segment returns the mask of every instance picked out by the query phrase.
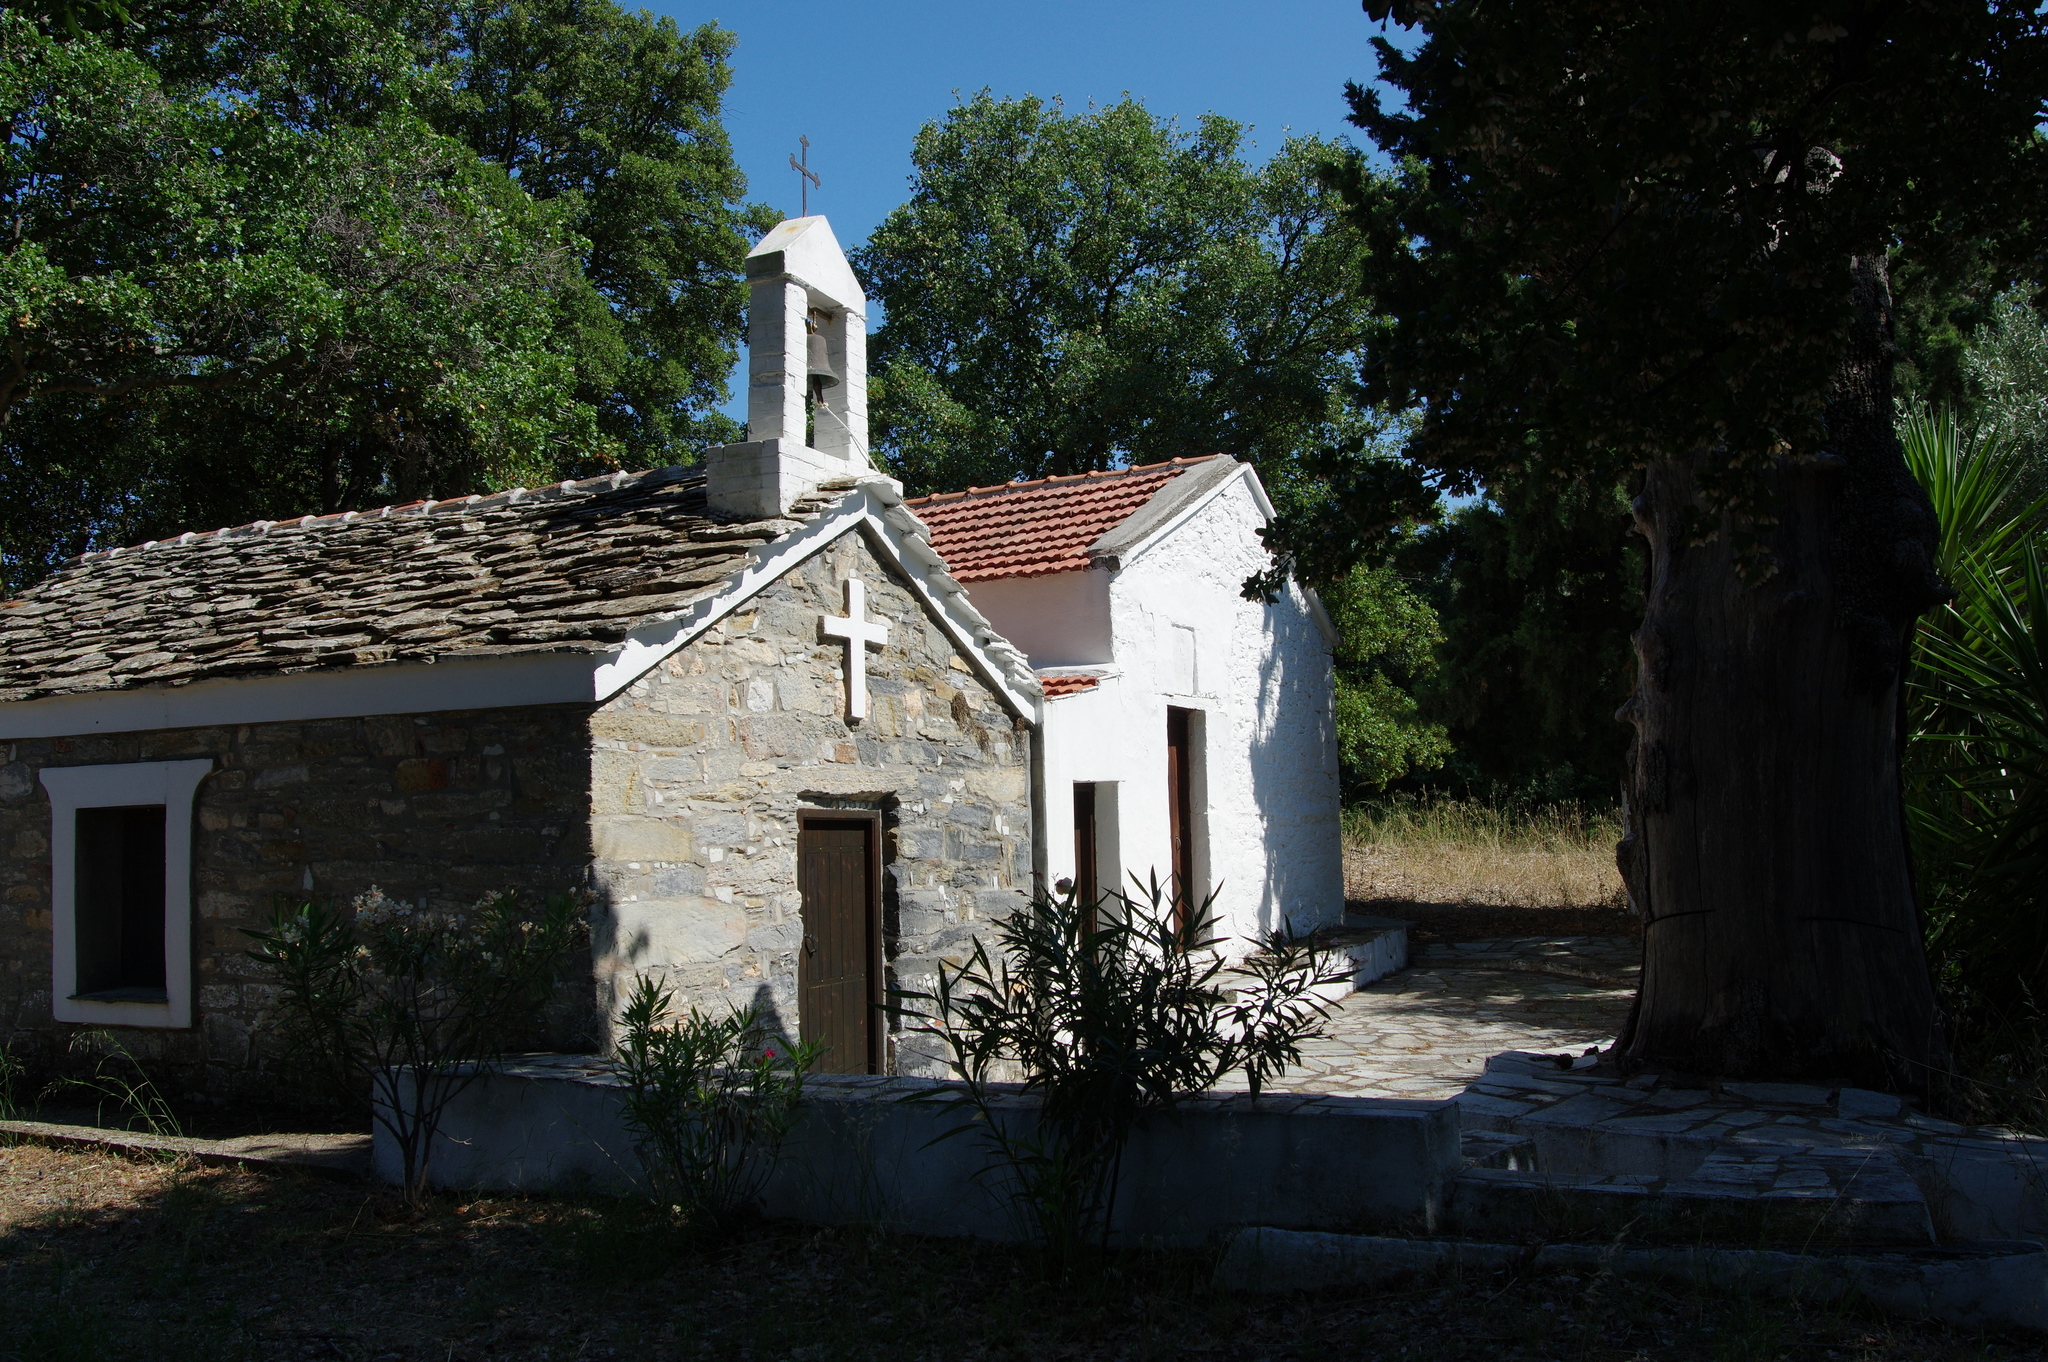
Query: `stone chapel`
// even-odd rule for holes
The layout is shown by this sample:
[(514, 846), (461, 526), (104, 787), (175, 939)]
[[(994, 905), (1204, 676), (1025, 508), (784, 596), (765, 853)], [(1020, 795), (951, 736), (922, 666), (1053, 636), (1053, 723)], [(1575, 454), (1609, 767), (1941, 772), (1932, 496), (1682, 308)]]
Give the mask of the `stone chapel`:
[(608, 1008), (629, 975), (659, 970), (697, 1006), (762, 1003), (787, 1031), (826, 1041), (829, 1072), (895, 1072), (900, 1057), (881, 1003), (885, 987), (915, 987), (1040, 886), (1069, 880), (1094, 893), (1152, 874), (1215, 904), (1231, 935), (1336, 922), (1342, 911), (1329, 625), (1312, 595), (1292, 587), (1270, 604), (1243, 600), (1239, 584), (1267, 560), (1256, 532), (1272, 511), (1251, 468), (1222, 455), (906, 500), (866, 452), (865, 297), (822, 216), (783, 221), (749, 255), (748, 441), (708, 451), (704, 464), (218, 530), (87, 555), (0, 609), (0, 1041), (51, 1052), (77, 1027), (110, 1027), (184, 1092), (262, 1096), (288, 1082), (274, 1034), (274, 996), (240, 933), (298, 896), (348, 900), (371, 887), (431, 908), (461, 910), (488, 890), (594, 890), (585, 1045), (602, 1045)]

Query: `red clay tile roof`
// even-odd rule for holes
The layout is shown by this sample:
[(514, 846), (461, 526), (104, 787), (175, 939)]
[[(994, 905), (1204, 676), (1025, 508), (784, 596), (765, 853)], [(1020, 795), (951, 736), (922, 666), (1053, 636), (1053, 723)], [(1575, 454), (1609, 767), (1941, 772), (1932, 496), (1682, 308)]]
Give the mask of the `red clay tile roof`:
[(1100, 680), (1098, 676), (1078, 675), (1063, 675), (1059, 676), (1041, 676), (1039, 680), (1046, 699), (1057, 698), (1083, 692), (1097, 688)]
[(930, 529), (932, 543), (956, 579), (963, 582), (1042, 575), (1088, 568), (1087, 550), (1098, 538), (1141, 508), (1172, 479), (1221, 455), (1207, 455), (1124, 469), (1047, 478), (908, 499), (905, 503)]

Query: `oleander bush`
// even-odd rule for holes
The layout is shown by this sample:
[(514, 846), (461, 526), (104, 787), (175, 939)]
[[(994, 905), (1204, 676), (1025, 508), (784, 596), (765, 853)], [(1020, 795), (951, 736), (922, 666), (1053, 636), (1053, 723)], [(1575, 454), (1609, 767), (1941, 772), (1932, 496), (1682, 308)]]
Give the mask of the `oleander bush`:
[(558, 894), (532, 904), (511, 893), (488, 892), (466, 913), (415, 910), (373, 887), (352, 901), (348, 912), (318, 900), (280, 905), (267, 929), (245, 932), (255, 940), (249, 956), (271, 967), (279, 984), (283, 1037), (290, 1049), (347, 1098), (369, 1101), (371, 1117), (391, 1135), (401, 1154), (405, 1195), (416, 1204), (426, 1194), (429, 1156), (449, 1102), (501, 1063), (508, 1044), (546, 1003), (565, 970), (587, 941), (588, 895)]
[(796, 1122), (805, 1076), (825, 1048), (818, 1042), (793, 1043), (769, 1027), (759, 1007), (736, 1009), (720, 1018), (694, 1008), (675, 1018), (673, 990), (645, 975), (637, 980), (620, 1015), (620, 1040), (609, 1066), (626, 1088), (625, 1118), (652, 1195), (693, 1239), (725, 1238), (750, 1216), (783, 1141)]
[[(1342, 977), (1311, 938), (1280, 930), (1265, 936), (1252, 956), (1231, 965), (1214, 930), (1214, 894), (1198, 906), (1176, 901), (1154, 878), (1135, 895), (1115, 894), (1085, 903), (1069, 884), (1010, 916), (960, 964), (943, 966), (931, 991), (893, 990), (892, 1007), (910, 1033), (931, 1040), (958, 1083), (910, 1099), (949, 1105), (961, 1118), (944, 1137), (983, 1141), (992, 1156), (990, 1168), (1055, 1274), (1066, 1274), (1107, 1247), (1125, 1149), (1133, 1129), (1240, 1071), (1255, 1100), (1265, 1081), (1299, 1059), (1299, 1044), (1322, 1034), (1327, 1007), (1314, 988)], [(1013, 1124), (997, 1109), (1001, 1098), (1019, 1090), (1038, 1099), (1038, 1119), (1030, 1128)]]

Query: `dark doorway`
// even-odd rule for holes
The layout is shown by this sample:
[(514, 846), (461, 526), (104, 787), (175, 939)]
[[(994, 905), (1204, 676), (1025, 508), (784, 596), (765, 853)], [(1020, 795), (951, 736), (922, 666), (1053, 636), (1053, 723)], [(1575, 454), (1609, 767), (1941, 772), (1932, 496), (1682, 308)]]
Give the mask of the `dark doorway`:
[(1073, 880), (1076, 902), (1082, 909), (1085, 925), (1090, 932), (1096, 929), (1095, 913), (1101, 897), (1098, 875), (1097, 788), (1093, 782), (1075, 783), (1073, 790), (1074, 854), (1075, 870)]
[(77, 995), (119, 1000), (160, 1002), (166, 999), (165, 914), (165, 807), (149, 806), (87, 808), (76, 810), (75, 922)]
[(802, 815), (799, 828), (799, 887), (802, 903), (802, 941), (799, 953), (800, 1038), (828, 1045), (815, 1070), (830, 1073), (872, 1073), (877, 1071), (875, 1012), (881, 975), (878, 924), (880, 896), (879, 816), (836, 811), (829, 814)]
[(1176, 927), (1186, 930), (1193, 909), (1198, 906), (1195, 874), (1194, 769), (1195, 764), (1193, 710), (1169, 707), (1167, 711), (1168, 789), (1171, 844), (1171, 883)]

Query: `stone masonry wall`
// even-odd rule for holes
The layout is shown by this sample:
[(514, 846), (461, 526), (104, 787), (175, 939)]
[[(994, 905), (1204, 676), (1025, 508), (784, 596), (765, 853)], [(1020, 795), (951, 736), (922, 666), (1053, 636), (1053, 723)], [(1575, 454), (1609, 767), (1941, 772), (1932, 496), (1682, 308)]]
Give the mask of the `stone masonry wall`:
[[(974, 935), (1021, 903), (1030, 879), (1029, 737), (904, 587), (855, 533), (834, 541), (593, 715), (593, 846), (602, 911), (593, 946), (600, 982), (622, 992), (637, 972), (662, 972), (686, 1001), (720, 1012), (729, 1004), (762, 1003), (792, 1036), (798, 1029), (796, 954), (803, 933), (796, 879), (797, 814), (801, 808), (858, 807), (882, 811), (885, 845), (883, 924), (889, 984), (912, 988), (927, 985), (940, 958), (959, 956)], [(867, 585), (868, 618), (891, 624), (889, 644), (868, 650), (869, 718), (855, 727), (845, 721), (845, 643), (821, 635), (821, 617), (845, 615), (845, 580), (852, 574)], [(906, 1051), (895, 1059), (900, 1072), (930, 1069)]]
[[(50, 805), (37, 777), (40, 768), (212, 757), (216, 765), (197, 793), (194, 867), (196, 1026), (184, 1031), (122, 1028), (120, 1040), (175, 1092), (257, 1098), (295, 1091), (272, 1034), (276, 990), (248, 958), (242, 928), (262, 925), (277, 895), (312, 894), (345, 901), (375, 883), (397, 898), (439, 909), (464, 908), (493, 887), (547, 892), (579, 886), (587, 875), (587, 705), (203, 728), (0, 744), (0, 1023), (0, 1038), (42, 1066), (62, 1062), (68, 1034), (83, 1029), (50, 1019)], [(579, 1028), (591, 1040), (588, 1008)]]
[[(564, 706), (296, 722), (0, 743), (0, 1038), (40, 1068), (62, 1062), (73, 1027), (50, 1018), (50, 804), (36, 776), (43, 767), (212, 758), (216, 769), (198, 787), (194, 865), (196, 1026), (186, 1031), (122, 1028), (119, 1038), (174, 1093), (241, 1099), (303, 1094), (274, 1037), (276, 990), (248, 958), (242, 928), (261, 926), (279, 895), (348, 900), (374, 884), (405, 901), (458, 911), (492, 888), (549, 892), (596, 883), (595, 994), (572, 986), (547, 1045), (603, 1043), (594, 1008), (610, 1004), (626, 973), (659, 969), (699, 1006), (762, 1001), (792, 1035), (798, 1026), (795, 974), (802, 919), (795, 864), (797, 810), (840, 805), (880, 810), (886, 839), (884, 929), (891, 984), (917, 988), (986, 925), (1021, 902), (1030, 879), (1028, 736), (855, 533), (830, 545), (604, 707)], [(869, 651), (870, 718), (856, 729), (845, 722), (844, 643), (820, 636), (820, 617), (844, 614), (844, 579), (855, 572), (868, 584), (868, 617), (892, 623), (890, 644)]]

